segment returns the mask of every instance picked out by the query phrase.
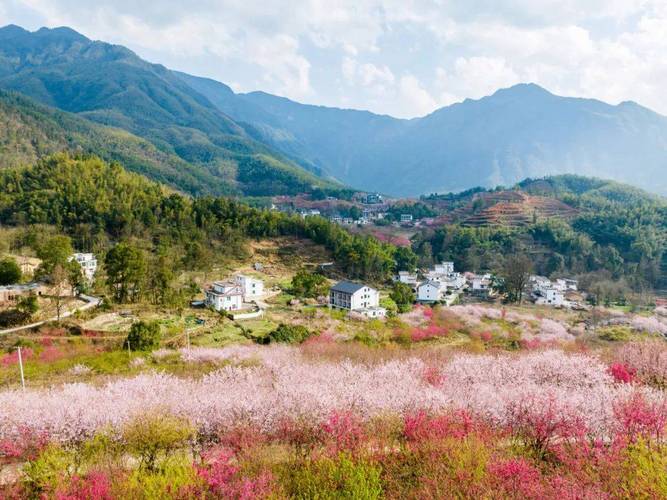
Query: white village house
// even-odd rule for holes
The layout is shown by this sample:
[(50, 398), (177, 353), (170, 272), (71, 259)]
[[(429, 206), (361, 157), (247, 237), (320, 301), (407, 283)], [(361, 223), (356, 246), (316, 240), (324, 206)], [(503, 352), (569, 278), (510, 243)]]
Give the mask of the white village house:
[(447, 275), (454, 272), (454, 263), (450, 261), (445, 261), (435, 265), (431, 273), (436, 274), (443, 275)]
[(232, 311), (241, 309), (243, 305), (243, 292), (241, 287), (235, 282), (227, 282), (217, 281), (212, 284), (211, 287), (205, 290), (205, 303), (216, 310)]
[(469, 283), (469, 289), (472, 294), (479, 295), (487, 295), (491, 292), (492, 278), (491, 274), (486, 274), (481, 275), (475, 274), (471, 275), (468, 279)]
[(93, 281), (95, 274), (97, 270), (97, 259), (93, 253), (74, 253), (69, 259), (69, 261), (75, 260), (80, 266), (82, 270), (83, 275), (89, 282)]
[(459, 293), (461, 293), (466, 283), (465, 277), (460, 273), (454, 271), (454, 263), (450, 261), (446, 261), (437, 264), (430, 270), (425, 275), (426, 280), (417, 287), (417, 300), (421, 302), (444, 302), (449, 305), (455, 301)]
[(563, 292), (572, 291), (577, 291), (578, 287), (578, 281), (574, 279), (563, 279), (559, 278), (552, 282), (552, 286), (558, 290)]
[(216, 281), (209, 288), (205, 290), (205, 303), (216, 310), (220, 310), (231, 311), (243, 309), (245, 302), (251, 302), (264, 294), (264, 284), (262, 280), (243, 275), (234, 276), (234, 281)]
[(535, 304), (538, 305), (549, 305), (557, 307), (563, 306), (566, 302), (563, 293), (555, 288), (551, 287), (549, 288), (544, 288), (534, 292)]
[(262, 280), (243, 275), (236, 275), (235, 281), (241, 288), (244, 296), (244, 300), (249, 301), (255, 298), (263, 296), (264, 292), (264, 284)]
[(395, 277), (395, 281), (409, 285), (415, 288), (418, 284), (418, 277), (416, 273), (411, 273), (407, 271), (399, 271), (397, 276)]
[(571, 279), (558, 279), (553, 282), (548, 278), (541, 276), (530, 276), (529, 281), (531, 289), (531, 296), (536, 305), (548, 305), (558, 307), (571, 307), (572, 304), (565, 297), (565, 293), (569, 291), (577, 291), (577, 280)]
[(330, 307), (348, 310), (352, 312), (356, 312), (371, 318), (377, 318), (386, 316), (386, 309), (379, 306), (379, 292), (375, 289), (364, 284), (360, 284), (348, 281), (342, 281), (330, 288), (329, 301)]
[(436, 281), (443, 282), (446, 286), (448, 288), (455, 290), (463, 288), (466, 282), (465, 277), (460, 273), (454, 271), (454, 262), (442, 262), (434, 266), (434, 268), (426, 273), (426, 277), (427, 281)]
[(434, 280), (429, 280), (420, 284), (417, 289), (417, 300), (420, 302), (438, 302), (442, 301), (447, 290), (447, 286), (443, 282)]

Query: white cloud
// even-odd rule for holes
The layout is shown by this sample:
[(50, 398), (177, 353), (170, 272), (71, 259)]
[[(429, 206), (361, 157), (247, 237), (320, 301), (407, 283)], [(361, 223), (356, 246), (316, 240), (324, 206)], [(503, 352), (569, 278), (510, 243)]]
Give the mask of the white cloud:
[(395, 78), (393, 73), (386, 65), (378, 66), (368, 63), (362, 65), (359, 69), (362, 83), (364, 86), (368, 86), (376, 84), (390, 84), (394, 82)]
[(309, 61), (298, 53), (298, 41), (291, 37), (286, 35), (279, 35), (275, 37), (253, 40), (246, 45), (246, 55), (255, 63), (262, 67), (264, 81), (273, 85), (282, 93), (286, 93), (292, 97), (305, 97), (311, 92), (309, 77), (310, 65)]
[(440, 104), (449, 104), (460, 101), (462, 96), (473, 98), (479, 98), (489, 94), (500, 88), (508, 87), (515, 84), (520, 83), (521, 79), (503, 58), (479, 57), (472, 57), (468, 58), (458, 57), (453, 66), (453, 73), (448, 73), (444, 68), (437, 68), (437, 87), (440, 93)]
[(431, 112), (436, 108), (437, 102), (422, 85), (418, 79), (413, 75), (405, 75), (400, 78), (399, 94), (407, 106), (414, 110), (416, 114), (425, 114)]
[(365, 87), (371, 87), (377, 85), (381, 86), (391, 84), (395, 81), (395, 77), (392, 71), (385, 65), (376, 66), (375, 64), (369, 63), (359, 64), (356, 60), (349, 57), (345, 57), (342, 62), (341, 67), (342, 74), (345, 80), (348, 85), (361, 85)]

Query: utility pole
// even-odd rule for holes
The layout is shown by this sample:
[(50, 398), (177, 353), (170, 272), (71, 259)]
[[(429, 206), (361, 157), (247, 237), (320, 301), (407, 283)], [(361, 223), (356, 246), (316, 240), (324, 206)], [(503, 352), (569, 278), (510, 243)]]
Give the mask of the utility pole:
[(20, 376), (22, 388), (25, 392), (25, 384), (24, 373), (23, 364), (22, 360), (21, 347), (17, 347), (18, 355), (18, 359), (20, 371)]

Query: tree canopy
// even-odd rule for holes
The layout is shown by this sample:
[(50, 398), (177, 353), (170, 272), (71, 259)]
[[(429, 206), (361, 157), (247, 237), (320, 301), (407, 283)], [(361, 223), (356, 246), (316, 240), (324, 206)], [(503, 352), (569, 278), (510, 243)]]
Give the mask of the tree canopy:
[(21, 280), (22, 274), (21, 269), (13, 258), (8, 257), (0, 259), (0, 286), (8, 285), (17, 283)]

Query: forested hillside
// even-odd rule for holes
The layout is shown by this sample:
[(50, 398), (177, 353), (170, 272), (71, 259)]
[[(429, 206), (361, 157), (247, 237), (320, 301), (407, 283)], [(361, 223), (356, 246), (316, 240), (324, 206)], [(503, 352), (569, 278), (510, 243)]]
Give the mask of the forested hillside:
[(0, 90), (0, 169), (34, 164), (40, 158), (60, 151), (81, 152), (95, 154), (108, 161), (118, 161), (128, 169), (187, 193), (200, 194), (232, 193), (233, 189), (205, 170), (197, 168), (175, 155), (160, 150), (149, 142), (121, 129), (98, 125), (76, 115), (42, 105), (17, 93)]
[(415, 261), (411, 252), (381, 243), (370, 237), (355, 236), (322, 218), (316, 217), (304, 219), (270, 211), (255, 209), (227, 198), (202, 197), (193, 200), (175, 193), (170, 193), (157, 184), (125, 171), (118, 165), (110, 165), (97, 158), (73, 157), (58, 153), (28, 168), (0, 170), (0, 224), (24, 228), (27, 245), (42, 232), (35, 225), (55, 226), (57, 231), (70, 236), (77, 249), (103, 253), (117, 242), (131, 244), (161, 267), (155, 271), (172, 273), (179, 269), (204, 269), (217, 259), (244, 255), (246, 241), (250, 238), (268, 238), (284, 235), (307, 238), (326, 247), (349, 277), (380, 281), (388, 279), (397, 266), (404, 269)]
[[(575, 215), (567, 218), (536, 218), (527, 224), (515, 228), (500, 224), (477, 227), (465, 227), (460, 224), (447, 225), (435, 230), (426, 230), (414, 236), (413, 247), (423, 261), (453, 259), (460, 268), (479, 270), (497, 270), (506, 255), (523, 254), (529, 255), (537, 273), (548, 275), (576, 274), (583, 277), (585, 283), (616, 283), (613, 288), (638, 290), (667, 286), (667, 200), (632, 187), (614, 182), (568, 175), (520, 182), (514, 189), (521, 192), (554, 198), (575, 210)], [(478, 188), (458, 195), (434, 195), (423, 198), (425, 202), (436, 203), (444, 200), (456, 211), (487, 191)]]
[[(176, 75), (162, 66), (146, 62), (124, 47), (92, 41), (68, 28), (42, 29), (32, 33), (15, 26), (0, 28), (0, 88), (17, 91), (45, 104), (77, 115), (89, 121), (122, 129), (148, 141), (173, 163), (176, 157), (180, 162), (177, 170), (187, 170), (189, 178), (180, 189), (196, 193), (261, 195), (300, 193), (318, 187), (339, 188), (338, 184), (323, 180), (255, 139), (240, 125), (213, 105), (208, 99), (188, 86)], [(152, 176), (146, 168), (143, 172), (159, 180), (165, 180), (161, 171)]]

